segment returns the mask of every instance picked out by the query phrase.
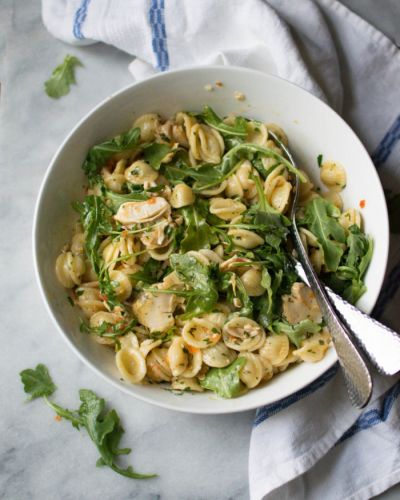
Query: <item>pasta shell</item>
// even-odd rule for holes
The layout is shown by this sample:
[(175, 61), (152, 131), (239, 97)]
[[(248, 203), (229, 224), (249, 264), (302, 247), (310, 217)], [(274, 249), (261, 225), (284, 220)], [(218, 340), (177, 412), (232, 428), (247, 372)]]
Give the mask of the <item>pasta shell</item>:
[(119, 222), (126, 225), (138, 223), (144, 223), (152, 221), (162, 215), (167, 216), (170, 212), (170, 205), (163, 197), (152, 197), (145, 201), (127, 202), (122, 204), (119, 208), (114, 218)]

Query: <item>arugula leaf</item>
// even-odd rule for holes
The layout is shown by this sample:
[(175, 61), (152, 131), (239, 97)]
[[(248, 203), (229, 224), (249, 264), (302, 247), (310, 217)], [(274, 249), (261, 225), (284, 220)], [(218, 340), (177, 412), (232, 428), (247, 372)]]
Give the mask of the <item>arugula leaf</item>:
[(218, 293), (214, 282), (210, 275), (210, 268), (201, 264), (196, 258), (191, 255), (185, 254), (171, 254), (170, 259), (171, 268), (176, 271), (179, 277), (191, 290), (184, 293), (188, 297), (185, 312), (181, 317), (184, 320), (192, 318), (204, 313), (211, 312), (214, 308), (218, 300)]
[(116, 472), (129, 478), (144, 479), (155, 477), (155, 474), (140, 474), (135, 472), (132, 467), (122, 468), (115, 462), (118, 455), (130, 453), (130, 448), (119, 448), (120, 440), (124, 431), (117, 413), (113, 408), (106, 413), (104, 399), (98, 397), (93, 391), (82, 388), (79, 392), (81, 404), (78, 410), (68, 410), (51, 401), (47, 397), (55, 391), (56, 387), (51, 379), (47, 369), (44, 365), (40, 364), (34, 369), (24, 370), (19, 374), (24, 385), (24, 390), (31, 395), (30, 399), (43, 396), (47, 405), (55, 411), (57, 415), (69, 421), (77, 429), (84, 428), (100, 453), (100, 457), (96, 464), (98, 466), (106, 465)]
[(134, 273), (129, 276), (133, 281), (140, 282), (144, 284), (153, 284), (159, 281), (160, 277), (160, 262), (150, 258), (143, 266), (141, 270)]
[(94, 270), (97, 275), (100, 271), (100, 258), (97, 252), (102, 236), (108, 235), (113, 229), (111, 220), (112, 212), (108, 206), (104, 202), (102, 198), (94, 195), (87, 196), (83, 202), (77, 202), (73, 203), (73, 208), (80, 214), (80, 220), (85, 232), (85, 247), (86, 253), (92, 264)]
[(49, 97), (57, 99), (69, 93), (70, 89), (70, 85), (76, 83), (75, 76), (75, 66), (84, 66), (76, 56), (66, 55), (62, 64), (58, 65), (53, 71), (51, 76), (45, 83), (45, 91)]
[(349, 233), (347, 240), (348, 252), (346, 258), (346, 265), (358, 270), (358, 277), (362, 279), (367, 269), (371, 259), (373, 250), (373, 244), (372, 239), (364, 234), (357, 225), (354, 225), (349, 228)]
[(136, 127), (109, 140), (94, 146), (90, 149), (82, 167), (90, 185), (93, 185), (101, 181), (99, 171), (113, 155), (135, 149), (138, 144), (140, 137), (140, 128)]
[(217, 185), (234, 173), (236, 169), (240, 167), (240, 160), (246, 159), (251, 160), (258, 155), (274, 158), (278, 161), (286, 166), (293, 174), (297, 175), (302, 182), (306, 180), (303, 174), (284, 158), (273, 150), (261, 147), (254, 144), (242, 143), (234, 147), (227, 152), (219, 165), (215, 165), (203, 164), (196, 168), (188, 166), (186, 162), (182, 160), (178, 161), (174, 164), (169, 165), (165, 172), (167, 178), (172, 182), (185, 181), (189, 179), (195, 182), (192, 187), (195, 192), (201, 192)]
[(204, 388), (213, 391), (220, 396), (224, 398), (232, 398), (236, 397), (240, 394), (242, 387), (240, 380), (240, 371), (245, 365), (247, 361), (245, 358), (238, 357), (235, 361), (225, 368), (212, 368), (208, 371), (203, 380), (200, 380), (200, 385)]
[(336, 272), (323, 276), (324, 282), (351, 304), (355, 304), (358, 300), (366, 291), (366, 287), (362, 280), (372, 257), (373, 249), (373, 243), (371, 238), (362, 233), (358, 226), (354, 225), (349, 228), (349, 233), (346, 241), (347, 249)]
[(115, 213), (123, 203), (131, 201), (144, 201), (149, 199), (149, 194), (148, 196), (144, 190), (140, 191), (142, 192), (136, 191), (132, 192), (128, 194), (121, 194), (106, 190), (104, 193), (105, 198), (110, 201), (111, 207)]
[(338, 269), (339, 264), (344, 251), (341, 244), (345, 243), (345, 233), (343, 227), (339, 224), (338, 219), (340, 215), (340, 210), (326, 199), (319, 197), (312, 200), (307, 204), (304, 218), (298, 222), (307, 228), (314, 234), (321, 245), (324, 253), (325, 266), (329, 271), (334, 272)]
[[(240, 316), (246, 316), (252, 318), (253, 314), (253, 304), (248, 294), (242, 281), (239, 276), (232, 272), (219, 272), (219, 280), (218, 284), (219, 290), (227, 294), (227, 302), (233, 305)], [(240, 310), (234, 303), (234, 299), (238, 299), (240, 302)]]
[(323, 162), (323, 155), (321, 154), (320, 153), (317, 157), (317, 162), (319, 167), (321, 167)]
[(34, 399), (38, 397), (51, 395), (56, 389), (56, 387), (51, 378), (49, 374), (48, 370), (46, 366), (42, 364), (38, 364), (35, 369), (26, 369), (20, 372), (20, 377), (22, 382), (24, 386), (24, 391), (29, 395), (28, 400)]
[(307, 338), (311, 334), (318, 333), (321, 329), (321, 325), (314, 322), (309, 319), (305, 319), (298, 323), (293, 325), (283, 321), (274, 321), (272, 325), (272, 330), (277, 334), (283, 334), (287, 335), (289, 339), (297, 348), (301, 347), (301, 342)]
[(143, 154), (144, 160), (150, 164), (155, 170), (159, 170), (161, 165), (162, 161), (169, 152), (171, 152), (171, 149), (169, 145), (160, 143), (153, 143), (143, 148)]
[(207, 223), (206, 218), (208, 215), (208, 204), (207, 200), (196, 200), (196, 204), (180, 209), (185, 223), (185, 229), (184, 236), (180, 244), (181, 252), (187, 252), (191, 250), (198, 250), (204, 248), (211, 248), (211, 245), (218, 244), (219, 240), (212, 227)]
[(113, 230), (112, 222), (112, 211), (105, 203), (101, 197), (92, 195), (86, 197), (83, 202), (77, 202), (73, 203), (73, 207), (80, 215), (80, 220), (85, 232), (85, 252), (90, 261), (92, 267), (98, 278), (100, 291), (106, 298), (111, 309), (121, 304), (117, 299), (115, 290), (117, 286), (110, 278), (108, 270), (104, 265), (103, 260), (98, 251), (101, 241), (101, 237), (111, 234)]
[(236, 117), (235, 120), (234, 125), (227, 125), (214, 111), (210, 106), (205, 106), (201, 115), (200, 113), (200, 118), (209, 126), (214, 129), (219, 131), (224, 135), (244, 137), (248, 136), (247, 135), (247, 121), (242, 117)]

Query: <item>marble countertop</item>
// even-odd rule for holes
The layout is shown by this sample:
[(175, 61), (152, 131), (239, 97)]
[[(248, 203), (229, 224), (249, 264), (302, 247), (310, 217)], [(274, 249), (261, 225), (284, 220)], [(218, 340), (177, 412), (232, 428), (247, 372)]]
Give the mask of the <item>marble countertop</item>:
[[(222, 416), (193, 416), (160, 409), (135, 400), (115, 390), (80, 362), (55, 329), (40, 297), (33, 272), (31, 242), (33, 209), (40, 183), (49, 162), (56, 149), (71, 128), (96, 104), (110, 94), (131, 82), (127, 67), (132, 57), (102, 44), (83, 48), (70, 47), (52, 38), (41, 25), (39, 0), (24, 2), (3, 0), (0, 9), (0, 69), (1, 81), (0, 118), (0, 141), (2, 238), (0, 247), (1, 303), (2, 308), (1, 419), (0, 498), (9, 499), (128, 499), (248, 499), (247, 467), (249, 440), (254, 412)], [(52, 411), (40, 400), (26, 404), (18, 374), (22, 369), (35, 366), (39, 361), (48, 365), (58, 388), (55, 399), (70, 407), (78, 406), (78, 387), (91, 388), (112, 404), (120, 413), (126, 432), (122, 443), (132, 447), (131, 461), (138, 472), (158, 472), (159, 477), (148, 481), (133, 481), (119, 476), (107, 469), (96, 469), (97, 452), (83, 432), (77, 432), (67, 422), (54, 420)], [(67, 97), (57, 101), (50, 100), (43, 91), (43, 84), (56, 64), (62, 60), (67, 52), (79, 56), (86, 67), (78, 70), (79, 85)]]

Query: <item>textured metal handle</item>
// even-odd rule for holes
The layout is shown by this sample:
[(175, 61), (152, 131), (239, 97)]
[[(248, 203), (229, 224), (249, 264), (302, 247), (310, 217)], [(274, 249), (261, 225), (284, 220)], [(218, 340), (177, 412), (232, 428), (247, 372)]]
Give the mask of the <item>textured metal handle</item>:
[[(400, 336), (394, 331), (374, 319), (343, 299), (329, 288), (325, 286), (325, 290), (337, 312), (338, 312), (343, 323), (349, 328), (350, 332), (359, 343), (367, 355), (378, 371), (386, 375), (393, 375), (400, 371)], [(301, 278), (308, 284), (308, 280), (304, 270), (299, 262), (296, 266), (296, 270)]]
[(295, 241), (295, 247), (307, 278), (309, 284), (314, 293), (324, 319), (331, 334), (341, 367), (342, 367), (350, 399), (355, 406), (362, 408), (367, 404), (371, 396), (372, 390), (372, 380), (367, 366), (362, 356), (352, 341), (351, 334), (336, 313), (308, 258), (295, 223), (292, 223), (292, 234)]

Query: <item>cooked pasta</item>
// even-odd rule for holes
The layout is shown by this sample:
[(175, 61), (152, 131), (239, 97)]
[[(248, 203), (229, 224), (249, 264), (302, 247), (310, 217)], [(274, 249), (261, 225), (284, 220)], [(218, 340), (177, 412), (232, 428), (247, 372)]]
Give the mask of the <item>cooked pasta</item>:
[(317, 273), (348, 300), (355, 302), (365, 290), (363, 279), (372, 251), (372, 242), (361, 230), (361, 215), (350, 207), (343, 212), (343, 201), (338, 192), (346, 186), (346, 176), (343, 166), (333, 161), (321, 162), (320, 177), (328, 190), (321, 194), (308, 175), (292, 166), (283, 155), (281, 145), (289, 143), (285, 132), (278, 126), (231, 115), (223, 119), (207, 106), (201, 114), (179, 112), (166, 121), (154, 112), (137, 117), (131, 130), (92, 149), (83, 167), (89, 184), (84, 201), (73, 204), (80, 216), (70, 243), (63, 248), (55, 263), (56, 276), (83, 314), (81, 331), (114, 352), (117, 370), (124, 381), (134, 384), (168, 383), (173, 391), (201, 392), (211, 390), (224, 397), (232, 397), (265, 384), (273, 377), (299, 362), (318, 362), (330, 347), (330, 337), (313, 293), (299, 278), (294, 270), (287, 214), (292, 204), (294, 175), (301, 179), (298, 219), (303, 244)]

